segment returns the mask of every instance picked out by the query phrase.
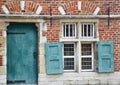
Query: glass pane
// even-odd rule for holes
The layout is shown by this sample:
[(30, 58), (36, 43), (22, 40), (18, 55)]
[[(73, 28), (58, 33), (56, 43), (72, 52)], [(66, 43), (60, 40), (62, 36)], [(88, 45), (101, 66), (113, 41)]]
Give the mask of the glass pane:
[(70, 36), (69, 35), (69, 26), (70, 25), (66, 24), (66, 37)]
[(81, 26), (81, 36), (86, 37), (93, 37), (93, 32), (94, 30), (93, 26), (94, 28), (93, 24), (94, 25), (93, 23), (83, 23)]
[(82, 44), (81, 47), (82, 55), (92, 55), (92, 49), (91, 44)]
[(72, 24), (70, 24), (70, 37), (74, 36), (73, 35)]
[(90, 29), (91, 31), (90, 25), (89, 23), (88, 26), (88, 37), (90, 37), (90, 31), (91, 33)]
[(74, 44), (64, 44), (64, 56), (74, 56)]
[(84, 24), (84, 36), (87, 36), (87, 26), (88, 25)]
[(88, 70), (92, 69), (92, 58), (82, 58), (82, 63), (81, 61), (82, 66), (82, 70)]
[(74, 58), (64, 58), (64, 70), (74, 70)]
[(75, 33), (76, 27), (75, 29), (76, 24), (74, 23), (67, 23), (63, 25), (63, 32), (64, 30), (63, 35), (65, 37), (75, 37)]

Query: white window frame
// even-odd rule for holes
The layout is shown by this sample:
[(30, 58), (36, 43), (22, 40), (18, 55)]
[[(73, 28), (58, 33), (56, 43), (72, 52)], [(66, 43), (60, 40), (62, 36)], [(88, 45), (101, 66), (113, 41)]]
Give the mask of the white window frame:
[[(94, 69), (94, 53), (93, 46), (93, 42), (89, 43), (90, 42), (86, 43), (85, 42), (83, 43), (82, 41), (81, 45), (82, 47), (82, 44), (91, 44), (91, 49), (92, 53), (93, 54), (89, 55), (84, 56), (86, 55), (82, 56), (82, 49), (81, 52), (81, 71), (93, 71)], [(92, 58), (92, 69), (88, 69), (84, 70), (82, 68), (82, 58)]]
[[(63, 23), (62, 26), (62, 38), (76, 38), (76, 27), (77, 24), (75, 23), (70, 22), (72, 23)], [(69, 30), (70, 28), (70, 24), (74, 24), (75, 26), (74, 34), (72, 35), (75, 35), (75, 36), (70, 36), (70, 29), (67, 37), (66, 35), (66, 31), (65, 33), (65, 37), (64, 34), (64, 25), (68, 25), (67, 24), (69, 25)], [(66, 30), (66, 29), (65, 28), (65, 30)]]
[[(72, 70), (63, 70), (66, 72), (71, 71), (69, 72), (74, 71), (76, 71), (76, 43), (72, 42), (71, 43), (69, 42), (64, 42), (63, 45), (63, 65), (64, 63), (64, 58), (74, 58), (74, 69)], [(64, 44), (74, 44), (74, 56), (64, 56)], [(64, 69), (64, 66), (63, 67)]]
[[(90, 38), (94, 38), (95, 37), (94, 33), (95, 29), (95, 23), (91, 22), (82, 22), (84, 23), (80, 23), (80, 38), (86, 38), (84, 39)], [(88, 36), (88, 27), (89, 23), (91, 25), (93, 25), (93, 32), (92, 30), (93, 35), (92, 33), (93, 36)], [(84, 32), (84, 28), (82, 28), (82, 25), (87, 25), (87, 29), (86, 27), (87, 31), (86, 35), (87, 33), (87, 36), (84, 36)], [(83, 36), (82, 37), (82, 32), (83, 32)], [(83, 31), (82, 31), (82, 30), (83, 30)]]
[[(74, 19), (70, 20), (72, 19), (66, 19), (68, 20), (64, 19), (63, 19), (59, 22), (61, 22), (61, 29), (62, 27), (60, 34), (60, 41), (64, 43), (62, 44), (67, 43), (68, 43), (68, 44), (73, 42), (74, 44), (75, 42), (75, 50), (76, 48), (75, 55), (76, 55), (75, 58), (76, 58), (75, 61), (76, 59), (75, 64), (76, 64), (75, 67), (76, 67), (75, 72), (77, 71), (78, 73), (83, 72), (94, 72), (94, 67), (95, 69), (94, 64), (94, 47), (93, 49), (94, 45), (94, 41), (95, 42), (99, 41), (99, 35), (98, 26), (99, 20), (97, 19), (88, 19), (90, 20), (86, 19)], [(82, 63), (81, 62), (81, 43), (92, 43), (92, 54), (93, 52), (92, 57), (92, 69), (90, 70), (82, 70), (81, 67)], [(66, 24), (68, 23), (72, 23), (76, 24), (76, 27), (75, 31), (76, 29), (75, 37), (64, 37), (63, 31), (63, 27), (66, 22)], [(89, 31), (93, 31), (93, 35), (94, 36), (84, 37), (80, 35), (82, 35), (81, 32), (82, 31), (81, 28), (82, 25), (80, 25), (84, 23), (92, 23), (93, 25), (93, 30), (91, 30)], [(86, 57), (90, 57), (92, 56), (88, 56)], [(92, 34), (88, 34), (91, 35), (92, 35)], [(87, 56), (82, 56), (85, 57)], [(63, 61), (64, 63), (64, 58)], [(65, 72), (67, 73), (66, 70)]]

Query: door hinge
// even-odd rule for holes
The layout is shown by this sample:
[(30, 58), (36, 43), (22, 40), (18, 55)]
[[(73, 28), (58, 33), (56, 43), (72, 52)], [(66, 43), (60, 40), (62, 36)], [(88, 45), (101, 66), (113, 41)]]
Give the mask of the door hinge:
[(23, 80), (7, 80), (7, 83), (11, 84), (18, 83), (25, 83), (27, 81)]
[(7, 32), (7, 34), (25, 34), (25, 32)]

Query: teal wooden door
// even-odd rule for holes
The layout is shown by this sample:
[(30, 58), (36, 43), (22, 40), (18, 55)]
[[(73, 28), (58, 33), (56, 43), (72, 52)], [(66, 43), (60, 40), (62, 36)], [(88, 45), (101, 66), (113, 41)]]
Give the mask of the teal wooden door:
[(30, 23), (11, 23), (9, 27), (8, 26), (7, 35), (7, 82), (11, 84), (11, 83), (14, 84), (22, 84), (20, 83), (25, 84), (23, 83), (28, 84), (36, 84), (37, 82), (37, 77), (38, 79), (37, 72), (38, 74), (37, 69), (37, 64), (38, 66), (37, 57), (37, 51), (38, 53), (37, 44), (38, 46), (37, 41), (38, 43), (37, 38), (37, 30), (34, 24)]

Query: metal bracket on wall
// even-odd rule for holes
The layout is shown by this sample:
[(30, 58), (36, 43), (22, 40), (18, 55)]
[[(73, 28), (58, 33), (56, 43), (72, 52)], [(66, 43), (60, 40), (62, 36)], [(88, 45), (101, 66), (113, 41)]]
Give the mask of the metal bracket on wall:
[(108, 23), (108, 30), (110, 27), (110, 4), (109, 3), (107, 4), (103, 4), (103, 6), (108, 6), (107, 10), (106, 10), (108, 17), (107, 21)]
[(50, 22), (50, 26), (52, 29), (52, 9), (50, 5), (50, 17), (51, 15)]
[(108, 13), (108, 30), (110, 27), (110, 6), (108, 6), (108, 11), (107, 9)]
[[(109, 4), (103, 4), (103, 6), (108, 6), (107, 10), (108, 20), (107, 18), (108, 24), (108, 30), (110, 27), (110, 7), (112, 6), (120, 5), (118, 4), (113, 4), (107, 3)], [(113, 8), (115, 7), (111, 7)]]

